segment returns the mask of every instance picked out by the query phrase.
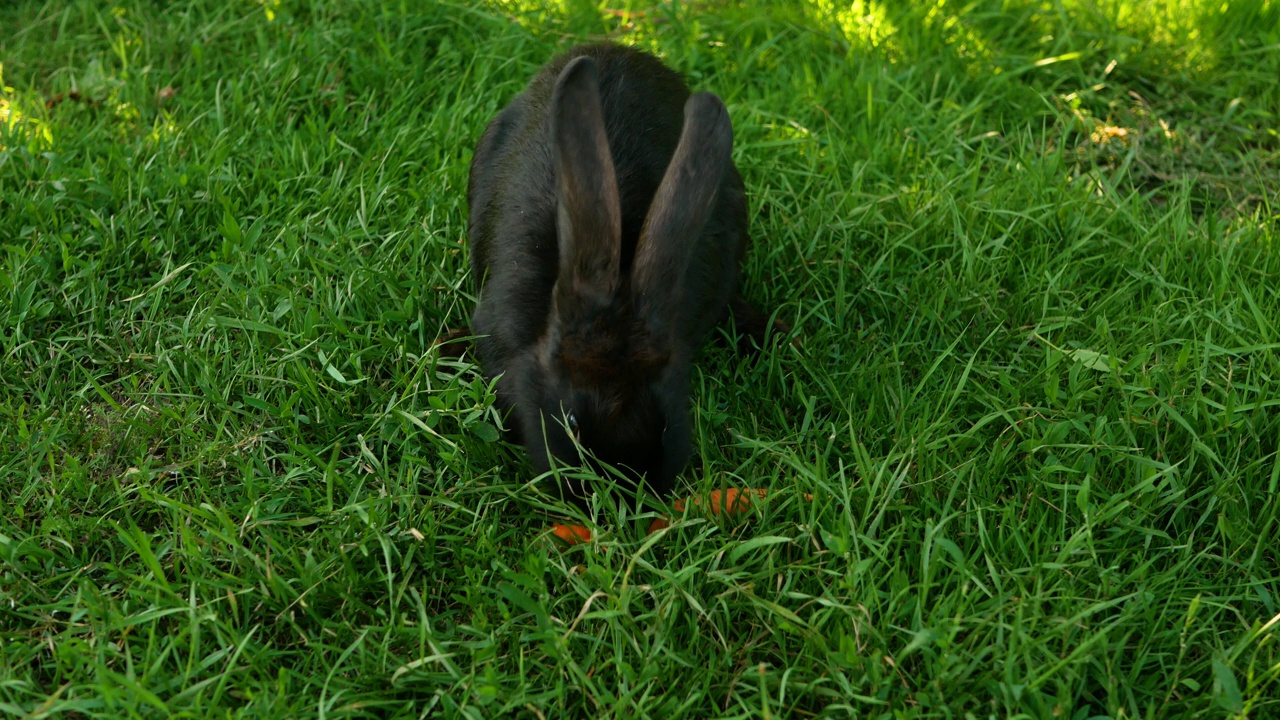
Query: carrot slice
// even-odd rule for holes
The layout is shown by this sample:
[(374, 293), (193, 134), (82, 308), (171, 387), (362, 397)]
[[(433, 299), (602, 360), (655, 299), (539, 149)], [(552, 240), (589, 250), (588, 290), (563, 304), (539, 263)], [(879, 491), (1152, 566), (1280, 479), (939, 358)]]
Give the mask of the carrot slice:
[[(730, 488), (725, 490), (713, 490), (709, 492), (708, 503), (710, 512), (714, 515), (723, 513), (746, 512), (750, 507), (753, 496), (762, 500), (767, 496), (768, 490), (757, 488)], [(692, 497), (687, 499), (677, 500), (674, 504), (675, 509), (680, 512), (684, 512), (687, 501), (692, 501), (695, 505), (702, 506), (702, 498)]]
[[(706, 504), (710, 513), (713, 515), (748, 512), (754, 499), (764, 500), (769, 491), (762, 488), (729, 488), (724, 490), (713, 490), (708, 493)], [(592, 532), (584, 526), (555, 523), (551, 531), (557, 538), (570, 545), (591, 541)], [(698, 507), (703, 506), (703, 497), (691, 496), (687, 498), (677, 499), (673, 504), (675, 511), (683, 513), (689, 502)], [(646, 533), (651, 534), (671, 526), (667, 518), (659, 517), (652, 520)], [(804, 499), (812, 502), (814, 496), (806, 492)]]
[(552, 534), (567, 544), (574, 545), (583, 542), (589, 542), (592, 537), (591, 531), (586, 527), (579, 525), (567, 525), (559, 523), (555, 523), (552, 528)]

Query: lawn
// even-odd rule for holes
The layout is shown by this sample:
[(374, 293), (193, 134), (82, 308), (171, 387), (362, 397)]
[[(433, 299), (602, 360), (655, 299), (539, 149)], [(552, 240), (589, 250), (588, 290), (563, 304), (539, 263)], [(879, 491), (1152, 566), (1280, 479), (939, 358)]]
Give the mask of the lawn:
[[(1273, 0), (988, 0), (679, 2), (311, 0), (8, 1), (0, 7), (0, 712), (23, 717), (482, 718), (869, 717), (1280, 718), (1280, 3)], [(651, 49), (726, 103), (735, 126), (735, 157), (748, 186), (754, 247), (745, 269), (745, 295), (794, 327), (797, 343), (776, 342), (755, 358), (711, 345), (694, 372), (695, 458), (679, 480), (683, 495), (746, 485), (771, 491), (744, 516), (725, 518), (691, 508), (661, 534), (602, 492), (590, 517), (578, 514), (534, 476), (520, 448), (497, 442), (500, 418), (476, 367), (439, 357), (434, 342), (470, 315), (465, 188), (471, 151), (485, 124), (549, 57), (577, 40), (605, 35)], [(561, 548), (546, 530), (561, 519), (590, 522), (593, 541)]]

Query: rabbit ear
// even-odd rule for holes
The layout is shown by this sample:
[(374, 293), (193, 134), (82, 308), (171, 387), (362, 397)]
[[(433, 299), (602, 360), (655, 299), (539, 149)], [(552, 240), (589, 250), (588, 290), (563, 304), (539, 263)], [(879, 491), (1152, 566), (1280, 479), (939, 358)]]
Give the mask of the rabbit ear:
[(730, 119), (723, 103), (715, 94), (700, 92), (688, 98), (684, 110), (684, 124), (678, 145), (649, 209), (641, 234), (633, 272), (633, 290), (637, 304), (652, 327), (664, 328), (670, 324), (683, 306), (687, 270), (694, 247), (718, 199), (719, 190), (731, 161), (733, 134)]
[(615, 169), (605, 131), (595, 62), (584, 55), (569, 62), (561, 72), (553, 91), (551, 117), (557, 179), (557, 225), (560, 265), (557, 293), (567, 293), (568, 297), (604, 304), (611, 300), (618, 284), (621, 235), (621, 216)]

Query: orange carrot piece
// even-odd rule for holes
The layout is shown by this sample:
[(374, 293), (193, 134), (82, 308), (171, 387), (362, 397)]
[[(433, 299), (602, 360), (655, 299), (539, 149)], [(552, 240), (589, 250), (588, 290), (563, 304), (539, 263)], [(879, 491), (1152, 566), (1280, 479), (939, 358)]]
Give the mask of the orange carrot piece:
[[(751, 505), (753, 497), (764, 500), (769, 492), (765, 489), (757, 488), (730, 488), (723, 490), (713, 490), (708, 493), (708, 508), (712, 515), (747, 512)], [(592, 532), (584, 526), (555, 523), (552, 532), (557, 538), (570, 545), (591, 541)], [(674, 510), (681, 513), (685, 511), (688, 502), (692, 502), (695, 506), (702, 506), (702, 499), (696, 496), (674, 500)], [(670, 527), (670, 521), (663, 517), (653, 518), (646, 533), (651, 534)], [(805, 493), (804, 500), (813, 501), (813, 494)]]
[(579, 525), (567, 525), (559, 523), (554, 523), (551, 533), (564, 542), (571, 545), (577, 544), (581, 542), (589, 542), (592, 537), (591, 531), (586, 527)]
[[(744, 512), (749, 509), (752, 495), (762, 499), (767, 496), (768, 490), (756, 488), (730, 488), (725, 490), (712, 490), (709, 494), (709, 509), (712, 514), (739, 512)], [(678, 500), (673, 504), (678, 513), (685, 510), (687, 500), (691, 500), (695, 505), (702, 505), (701, 499), (696, 497)]]

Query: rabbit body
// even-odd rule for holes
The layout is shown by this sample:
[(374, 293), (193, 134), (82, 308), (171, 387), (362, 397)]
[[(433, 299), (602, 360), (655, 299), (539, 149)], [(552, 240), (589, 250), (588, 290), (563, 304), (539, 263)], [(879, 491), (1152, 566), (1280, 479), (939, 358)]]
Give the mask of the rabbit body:
[[(479, 298), (471, 323), (480, 362), (487, 376), (496, 377), (499, 410), (513, 410), (510, 437), (524, 444), (537, 471), (548, 471), (552, 458), (573, 465), (580, 458), (571, 438), (657, 495), (666, 495), (691, 454), (689, 396), (691, 364), (715, 325), (727, 317), (748, 240), (746, 200), (742, 180), (731, 159), (732, 130), (725, 106), (710, 93), (692, 94), (681, 77), (650, 54), (611, 43), (577, 46), (549, 62), (487, 126), (475, 149), (468, 185), (470, 260)], [(570, 496), (580, 500), (584, 489), (570, 482)]]

